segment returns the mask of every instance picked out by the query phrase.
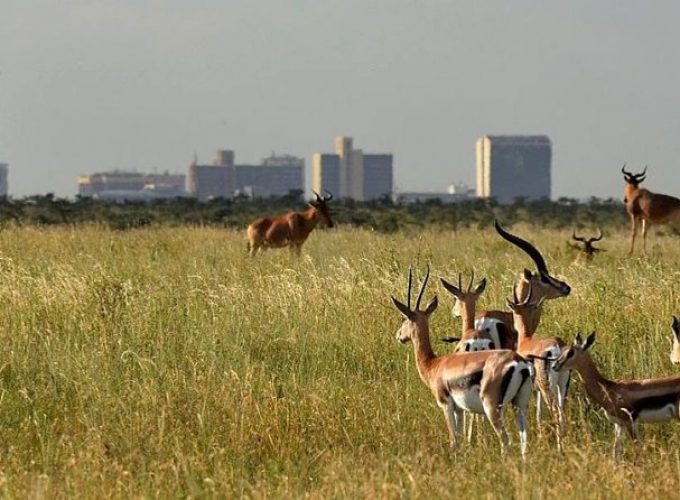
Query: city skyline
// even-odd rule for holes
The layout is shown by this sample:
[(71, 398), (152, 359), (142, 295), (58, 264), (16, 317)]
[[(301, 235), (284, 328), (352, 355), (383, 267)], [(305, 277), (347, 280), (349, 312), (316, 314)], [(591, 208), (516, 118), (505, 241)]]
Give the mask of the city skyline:
[[(53, 2), (7, 0), (0, 23), (0, 162), (9, 164), (11, 196), (51, 192), (72, 196), (77, 191), (73, 179), (84, 173), (116, 169), (184, 172), (196, 152), (203, 158), (221, 144), (236, 146), (244, 162), (255, 163), (263, 151), (282, 151), (305, 158), (308, 189), (313, 152), (327, 150), (328, 137), (347, 134), (376, 150), (394, 154), (394, 186), (400, 191), (435, 191), (456, 181), (474, 185), (475, 139), (482, 135), (548, 134), (553, 142), (552, 197), (622, 197), (621, 164), (638, 171), (649, 163), (648, 189), (679, 195), (680, 119), (680, 69), (674, 63), (673, 49), (680, 41), (674, 22), (680, 15), (680, 3), (661, 1), (650, 5), (578, 1), (547, 5), (538, 2), (464, 1), (421, 4), (397, 0), (377, 0), (369, 5), (356, 1), (272, 1), (225, 5), (210, 0), (199, 5), (173, 0), (160, 7), (153, 2)], [(30, 19), (31, 37), (24, 36)]]

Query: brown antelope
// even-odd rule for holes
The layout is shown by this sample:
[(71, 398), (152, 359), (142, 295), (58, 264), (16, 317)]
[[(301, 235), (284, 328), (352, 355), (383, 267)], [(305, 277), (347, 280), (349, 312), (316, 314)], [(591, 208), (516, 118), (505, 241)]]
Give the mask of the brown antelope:
[(552, 367), (559, 372), (571, 369), (576, 370), (583, 382), (586, 392), (591, 400), (605, 411), (608, 420), (615, 424), (615, 432), (613, 452), (614, 458), (618, 456), (621, 437), (623, 430), (633, 440), (639, 440), (638, 424), (642, 422), (662, 422), (680, 418), (679, 408), (680, 398), (680, 376), (633, 380), (613, 380), (605, 378), (598, 370), (588, 351), (595, 341), (595, 331), (584, 342), (578, 333), (573, 345), (564, 348)]
[(672, 323), (671, 325), (673, 334), (672, 346), (670, 355), (670, 359), (673, 364), (677, 364), (680, 363), (680, 324), (678, 318), (675, 316), (673, 316)]
[(302, 212), (292, 212), (274, 217), (262, 218), (257, 219), (248, 226), (247, 235), (249, 252), (252, 257), (261, 249), (286, 247), (290, 247), (291, 251), (299, 256), (302, 246), (321, 218), (325, 220), (327, 226), (333, 228), (333, 223), (327, 203), (332, 199), (332, 194), (326, 190), (326, 195), (322, 197), (315, 192), (315, 200), (308, 202), (309, 208)]
[(456, 447), (459, 437), (462, 412), (484, 413), (501, 441), (501, 449), (505, 450), (508, 444), (508, 438), (503, 419), (503, 410), (509, 403), (515, 407), (522, 457), (527, 451), (527, 432), (526, 413), (532, 389), (533, 365), (511, 350), (497, 350), (457, 353), (437, 357), (431, 347), (429, 331), (429, 318), (437, 306), (437, 296), (433, 297), (423, 311), (419, 309), (429, 276), (429, 268), (421, 285), (414, 309), (411, 305), (412, 271), (409, 267), (407, 305), (392, 297), (392, 302), (405, 319), (395, 335), (400, 343), (413, 342), (417, 369), (421, 379), (430, 389), (445, 415), (452, 449)]
[(591, 261), (593, 258), (595, 253), (601, 252), (606, 250), (596, 247), (592, 244), (595, 242), (601, 241), (603, 237), (602, 231), (598, 227), (598, 235), (594, 237), (588, 238), (577, 236), (575, 230), (573, 231), (572, 238), (575, 241), (580, 242), (583, 246), (573, 245), (571, 246), (579, 251), (576, 261)]
[[(549, 300), (568, 296), (572, 290), (568, 284), (552, 276), (549, 271), (542, 255), (532, 244), (525, 240), (504, 230), (496, 220), (495, 228), (500, 236), (525, 252), (533, 261), (536, 267), (535, 274), (526, 268), (521, 275), (518, 285), (518, 295), (520, 299), (525, 297), (530, 288), (535, 301)], [(491, 337), (500, 339), (501, 343), (500, 348), (509, 349), (516, 349), (517, 334), (514, 330), (512, 311), (490, 310), (476, 311), (474, 326), (477, 330), (490, 333)], [(457, 299), (452, 312), (454, 316), (460, 316), (462, 309), (461, 302)]]
[(637, 230), (637, 223), (640, 219), (642, 227), (643, 253), (646, 252), (646, 236), (649, 225), (654, 224), (660, 225), (667, 224), (680, 224), (680, 199), (669, 195), (654, 193), (638, 186), (645, 180), (647, 167), (639, 174), (633, 174), (625, 170), (625, 163), (621, 170), (625, 179), (624, 198), (626, 210), (631, 220), (631, 239), (629, 255), (633, 253)]
[(535, 337), (534, 335), (540, 322), (542, 298), (537, 301), (533, 300), (531, 287), (525, 300), (520, 300), (515, 290), (513, 290), (513, 301), (507, 300), (507, 305), (513, 312), (514, 327), (518, 334), (518, 343), (516, 351), (525, 358), (536, 358), (541, 361), (536, 361), (537, 401), (536, 410), (537, 422), (541, 422), (542, 400), (546, 402), (558, 425), (557, 432), (557, 440), (558, 448), (561, 448), (561, 437), (564, 431), (564, 408), (570, 380), (570, 371), (566, 370), (558, 374), (552, 367), (551, 362), (558, 358), (565, 343), (560, 337)]

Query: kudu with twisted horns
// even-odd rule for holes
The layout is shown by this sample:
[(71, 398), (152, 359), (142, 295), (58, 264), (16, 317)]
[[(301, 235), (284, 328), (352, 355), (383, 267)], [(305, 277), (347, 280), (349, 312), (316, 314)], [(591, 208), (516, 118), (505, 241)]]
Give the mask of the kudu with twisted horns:
[(334, 227), (328, 204), (333, 198), (331, 193), (327, 191), (323, 197), (314, 191), (315, 199), (308, 202), (309, 208), (301, 212), (294, 211), (274, 217), (262, 218), (257, 219), (248, 226), (247, 235), (249, 253), (252, 257), (260, 250), (271, 248), (289, 247), (292, 252), (299, 256), (302, 247), (311, 232), (322, 218), (330, 228)]
[(572, 235), (572, 239), (582, 244), (582, 246), (574, 245), (572, 243), (572, 247), (580, 251), (576, 260), (582, 260), (589, 261), (593, 259), (595, 253), (601, 252), (606, 250), (596, 247), (592, 244), (595, 242), (601, 241), (603, 237), (602, 231), (598, 227), (598, 235), (594, 237), (588, 238), (577, 236), (575, 229)]
[(629, 255), (633, 253), (637, 230), (638, 221), (641, 221), (643, 245), (643, 252), (646, 252), (646, 234), (651, 224), (663, 225), (665, 224), (680, 225), (680, 199), (669, 195), (654, 193), (639, 186), (646, 178), (647, 166), (640, 175), (627, 172), (624, 164), (621, 169), (625, 181), (624, 194), (624, 201), (626, 209), (631, 221), (631, 238)]
[(533, 365), (511, 350), (497, 350), (457, 353), (440, 356), (434, 354), (430, 342), (429, 319), (438, 304), (436, 295), (430, 300), (424, 310), (419, 309), (430, 274), (429, 267), (421, 285), (415, 307), (411, 308), (412, 271), (409, 267), (407, 298), (406, 305), (392, 296), (391, 300), (405, 319), (395, 335), (400, 343), (412, 342), (414, 346), (416, 365), (421, 379), (430, 390), (445, 415), (452, 448), (456, 446), (461, 434), (462, 412), (485, 414), (500, 439), (502, 451), (509, 445), (502, 414), (506, 405), (512, 404), (516, 409), (522, 455), (527, 451), (527, 430), (526, 413), (532, 389)]

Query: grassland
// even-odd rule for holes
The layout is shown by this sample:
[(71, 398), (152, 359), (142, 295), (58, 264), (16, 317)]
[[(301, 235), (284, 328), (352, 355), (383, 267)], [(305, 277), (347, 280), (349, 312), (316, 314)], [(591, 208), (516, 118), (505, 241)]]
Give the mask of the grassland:
[[(610, 460), (612, 429), (601, 414), (589, 406), (576, 382), (568, 410), (569, 433), (564, 454), (557, 454), (550, 439), (537, 437), (532, 416), (529, 459), (522, 464), (516, 444), (506, 457), (498, 456), (498, 442), (486, 422), (472, 444), (453, 455), (448, 450), (444, 418), (416, 373), (412, 347), (398, 344), (393, 337), (401, 319), (388, 300), (391, 293), (403, 298), (408, 264), (421, 271), (430, 263), (436, 276), (472, 269), (490, 280), (481, 307), (501, 306), (520, 270), (532, 263), (490, 230), (400, 232), (388, 235), (347, 228), (313, 233), (301, 259), (293, 259), (284, 251), (266, 253), (254, 261), (246, 257), (243, 233), (213, 229), (163, 228), (121, 232), (95, 227), (12, 230), (0, 232), (0, 494), (4, 497), (308, 497), (316, 498), (397, 497), (640, 498), (677, 497), (680, 486), (680, 430), (676, 424), (643, 426), (645, 442), (636, 453), (629, 445), (620, 464)], [(679, 314), (680, 250), (677, 237), (651, 236), (650, 258), (624, 258), (625, 234), (607, 235), (601, 246), (609, 249), (590, 266), (574, 265), (565, 244), (569, 234), (521, 226), (515, 228), (543, 249), (552, 272), (572, 284), (573, 295), (547, 304), (540, 332), (571, 339), (577, 331), (598, 331), (594, 353), (605, 373), (622, 377), (662, 375), (679, 371), (668, 360), (670, 314)], [(438, 293), (441, 305), (431, 320), (435, 337), (458, 333), (461, 324), (450, 316), (451, 299), (433, 279), (425, 297)], [(438, 353), (449, 349), (435, 342)]]

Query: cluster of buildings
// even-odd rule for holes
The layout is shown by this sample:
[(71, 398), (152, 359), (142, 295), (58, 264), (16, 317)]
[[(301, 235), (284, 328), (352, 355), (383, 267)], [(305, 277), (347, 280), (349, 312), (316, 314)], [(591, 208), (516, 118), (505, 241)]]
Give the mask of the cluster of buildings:
[[(461, 185), (451, 185), (443, 192), (395, 192), (392, 153), (366, 153), (354, 147), (352, 138), (342, 136), (335, 138), (335, 151), (331, 153), (315, 153), (312, 157), (312, 189), (317, 192), (329, 191), (339, 198), (349, 198), (360, 201), (390, 198), (398, 203), (410, 203), (434, 200), (450, 203), (475, 197), (494, 198), (500, 203), (511, 203), (518, 198), (529, 200), (551, 198), (551, 142), (547, 136), (505, 136), (485, 135), (476, 141), (476, 191)], [(218, 150), (211, 164), (199, 164), (196, 158), (189, 167), (187, 174), (147, 174), (116, 171), (82, 176), (78, 178), (78, 192), (80, 196), (117, 200), (147, 200), (188, 196), (204, 201), (217, 198), (229, 199), (240, 196), (265, 198), (289, 195), (299, 196), (305, 192), (305, 159), (300, 157), (273, 154), (257, 164), (240, 164), (235, 161), (235, 153), (231, 150)], [(2, 167), (0, 163), (0, 188), (3, 178)], [(6, 189), (6, 164), (3, 169)]]

